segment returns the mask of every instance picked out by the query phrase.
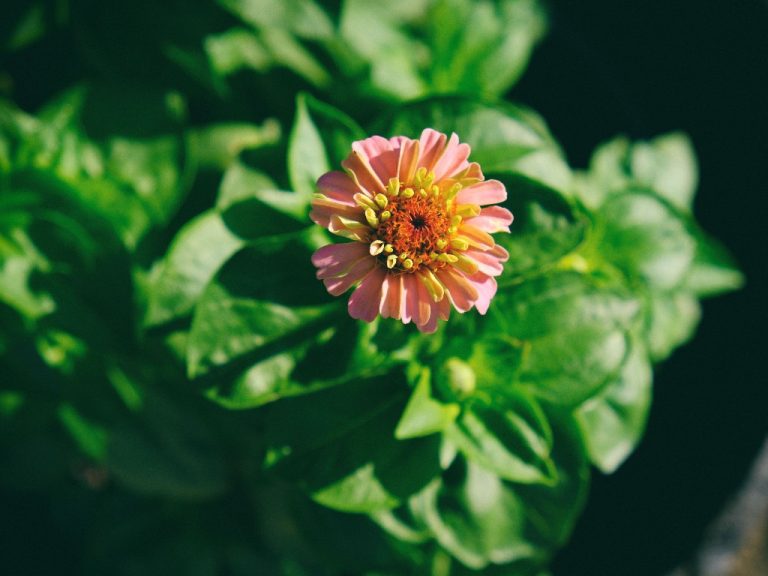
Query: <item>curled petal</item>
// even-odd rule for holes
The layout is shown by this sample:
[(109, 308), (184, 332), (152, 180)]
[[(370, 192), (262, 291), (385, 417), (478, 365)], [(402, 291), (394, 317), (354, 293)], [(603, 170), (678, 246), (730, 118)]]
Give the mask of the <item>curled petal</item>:
[(440, 180), (447, 176), (451, 176), (467, 169), (470, 165), (467, 161), (470, 151), (469, 145), (465, 143), (460, 143), (457, 135), (453, 132), (442, 154), (432, 169), (436, 180)]
[(432, 170), (436, 162), (438, 161), (444, 150), (447, 138), (444, 134), (428, 128), (422, 132), (419, 142), (420, 156), (418, 162), (418, 167), (423, 167), (430, 171)]
[(356, 204), (353, 198), (355, 193), (360, 191), (354, 180), (348, 174), (338, 171), (333, 171), (323, 175), (318, 179), (317, 186), (318, 192), (324, 196), (342, 204), (354, 207)]

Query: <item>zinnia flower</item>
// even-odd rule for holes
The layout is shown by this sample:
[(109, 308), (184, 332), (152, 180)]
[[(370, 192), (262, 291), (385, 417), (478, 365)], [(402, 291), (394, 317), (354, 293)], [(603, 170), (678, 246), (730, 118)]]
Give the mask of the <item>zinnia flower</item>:
[(412, 320), (421, 332), (434, 332), (438, 319), (448, 320), (451, 306), (463, 313), (474, 307), (484, 315), (497, 289), (496, 279), (509, 255), (505, 249), (495, 243), (491, 233), (509, 230), (513, 217), (507, 209), (490, 205), (506, 200), (506, 189), (498, 180), (485, 181), (479, 165), (468, 161), (470, 147), (454, 134), (450, 137), (431, 129), (425, 129), (417, 141), (400, 136), (387, 139), (375, 136), (353, 143), (351, 154), (341, 163), (346, 172), (332, 171), (319, 178), (310, 216), (318, 224), (353, 242), (326, 245), (314, 253), (312, 260), (329, 293), (336, 296), (357, 285), (348, 302), (349, 313), (353, 317), (370, 322), (378, 315), (408, 323)]

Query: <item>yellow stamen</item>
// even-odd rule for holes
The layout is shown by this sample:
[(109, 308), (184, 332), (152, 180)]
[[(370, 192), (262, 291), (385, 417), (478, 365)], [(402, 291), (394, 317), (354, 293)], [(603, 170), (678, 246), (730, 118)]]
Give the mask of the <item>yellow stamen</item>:
[(369, 197), (360, 193), (353, 194), (353, 198), (358, 206), (365, 209), (377, 209), (377, 207), (373, 200)]
[(385, 244), (384, 249), (385, 252), (388, 253), (392, 253), (394, 250), (393, 246), (390, 244)]
[(406, 269), (410, 269), (413, 267), (414, 263), (410, 258), (403, 260), (403, 267)]
[(387, 197), (383, 194), (379, 193), (375, 195), (374, 200), (377, 205), (382, 209), (387, 207), (388, 201)]
[(441, 238), (436, 241), (436, 245), (440, 250), (445, 249), (448, 243), (446, 239)]
[(379, 220), (373, 208), (369, 208), (365, 210), (365, 217), (369, 225), (374, 228), (378, 227), (379, 223)]
[(457, 250), (468, 250), (469, 245), (468, 241), (463, 238), (458, 237), (451, 240), (451, 247)]
[(446, 199), (449, 200), (453, 199), (457, 194), (461, 191), (462, 187), (460, 183), (456, 183), (451, 186), (451, 187), (446, 194)]
[(419, 193), (423, 198), (427, 198), (428, 194), (428, 192), (423, 188), (422, 187), (419, 191)]
[(402, 196), (406, 198), (412, 198), (415, 192), (411, 187), (407, 188), (402, 192)]
[(451, 225), (457, 227), (461, 223), (463, 219), (461, 215), (455, 214), (451, 219)]
[(385, 245), (384, 241), (378, 240), (374, 240), (370, 245), (369, 251), (372, 256), (375, 256), (380, 254), (384, 251)]
[(458, 261), (458, 257), (452, 254), (444, 253), (442, 253), (438, 255), (438, 260), (448, 263), (454, 263)]
[(386, 261), (386, 265), (388, 269), (392, 269), (396, 264), (397, 260), (397, 257), (393, 254), (389, 256), (388, 256)]
[(387, 220), (391, 217), (391, 212), (387, 210), (383, 210), (379, 216), (379, 218), (381, 222), (385, 222)]
[(401, 184), (398, 178), (394, 177), (389, 180), (387, 187), (387, 192), (392, 196), (397, 196), (399, 193)]

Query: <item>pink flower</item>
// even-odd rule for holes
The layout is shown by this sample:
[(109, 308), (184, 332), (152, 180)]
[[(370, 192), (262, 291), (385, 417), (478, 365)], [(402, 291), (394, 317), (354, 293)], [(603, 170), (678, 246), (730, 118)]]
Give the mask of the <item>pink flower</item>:
[(454, 134), (450, 137), (431, 129), (425, 129), (417, 141), (400, 136), (387, 139), (375, 136), (353, 143), (351, 153), (342, 165), (346, 172), (334, 171), (323, 175), (318, 181), (310, 215), (314, 222), (353, 242), (326, 245), (314, 253), (312, 260), (329, 293), (338, 296), (356, 285), (347, 305), (352, 317), (370, 322), (378, 315), (408, 323), (412, 320), (421, 332), (435, 332), (438, 319), (448, 320), (451, 306), (463, 313), (474, 307), (484, 315), (497, 289), (496, 279), (509, 255), (505, 249), (495, 243), (491, 233), (508, 231), (514, 217), (506, 208), (491, 205), (506, 200), (506, 189), (498, 180), (485, 181), (479, 165), (468, 161), (470, 147)]

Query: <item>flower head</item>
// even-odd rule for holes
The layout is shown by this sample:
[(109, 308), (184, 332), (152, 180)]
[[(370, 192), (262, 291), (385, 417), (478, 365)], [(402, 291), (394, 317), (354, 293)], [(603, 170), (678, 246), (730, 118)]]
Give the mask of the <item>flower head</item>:
[(431, 129), (425, 129), (417, 141), (400, 136), (389, 139), (375, 136), (353, 143), (351, 153), (341, 166), (346, 170), (329, 172), (319, 179), (310, 217), (333, 233), (353, 241), (325, 246), (313, 253), (312, 262), (318, 269), (317, 274), (331, 294), (340, 295), (353, 286), (358, 285), (348, 301), (350, 316), (370, 322), (378, 315), (415, 323), (421, 332), (434, 332), (438, 319), (448, 320), (451, 306), (463, 313), (474, 307), (484, 315), (497, 289), (496, 279), (509, 255), (506, 250), (495, 243), (491, 233), (509, 230), (513, 217), (507, 209), (491, 205), (506, 200), (506, 190), (501, 182), (494, 180), (485, 181), (479, 165), (468, 161), (470, 147), (454, 134), (450, 137)]

